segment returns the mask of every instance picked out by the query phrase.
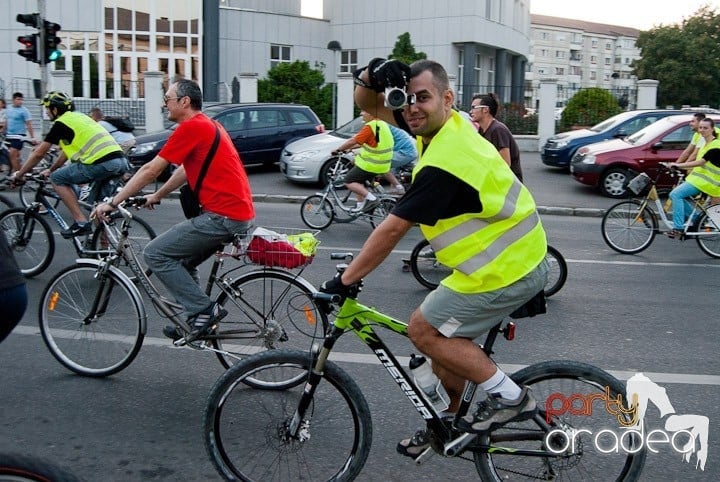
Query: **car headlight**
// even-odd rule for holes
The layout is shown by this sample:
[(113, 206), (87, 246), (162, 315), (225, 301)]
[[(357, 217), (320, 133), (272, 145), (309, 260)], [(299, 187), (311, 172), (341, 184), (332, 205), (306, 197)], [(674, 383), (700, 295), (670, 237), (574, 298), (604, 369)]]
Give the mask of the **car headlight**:
[(147, 153), (151, 151), (156, 150), (159, 146), (161, 141), (154, 142), (140, 144), (135, 146), (132, 151), (133, 155), (139, 156)]
[(555, 145), (554, 147), (557, 148), (563, 148), (567, 146), (569, 142), (569, 140), (556, 140), (558, 141), (554, 141)]
[(304, 151), (296, 154), (289, 160), (292, 162), (304, 162), (316, 156), (319, 152), (318, 150), (310, 150), (308, 151)]
[(596, 156), (592, 154), (589, 154), (585, 155), (581, 162), (584, 164), (595, 164), (596, 160)]

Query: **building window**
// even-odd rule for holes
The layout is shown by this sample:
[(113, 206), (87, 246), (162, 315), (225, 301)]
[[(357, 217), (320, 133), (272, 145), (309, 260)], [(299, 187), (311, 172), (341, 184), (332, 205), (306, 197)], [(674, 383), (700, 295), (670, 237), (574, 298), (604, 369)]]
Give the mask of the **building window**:
[(597, 64), (597, 57), (595, 56), (591, 56), (590, 59), (590, 63), (593, 64)]
[(555, 74), (558, 75), (565, 75), (565, 69), (561, 67), (556, 67), (555, 70)]
[(557, 50), (556, 53), (556, 58), (564, 59), (566, 56), (566, 52), (565, 51)]
[(544, 57), (548, 57), (549, 53), (549, 50), (547, 49), (541, 49), (540, 52), (540, 56)]
[(629, 58), (625, 58), (624, 60), (624, 64), (628, 65), (630, 64), (630, 60)]
[(495, 79), (495, 58), (491, 56), (488, 59), (488, 68), (487, 83), (488, 89), (494, 89)]
[(271, 45), (270, 50), (270, 65), (272, 69), (281, 63), (289, 63), (291, 60), (291, 46), (285, 45)]
[(357, 55), (357, 50), (341, 50), (339, 72), (350, 73), (354, 71), (358, 68)]
[(593, 48), (597, 48), (598, 46), (598, 40), (596, 39), (592, 39), (591, 42), (591, 47)]
[(604, 58), (604, 63), (606, 66), (610, 66), (611, 64), (611, 58), (607, 57)]
[(550, 38), (550, 33), (545, 31), (541, 31), (540, 34), (540, 39), (543, 40), (549, 40)]
[(595, 71), (591, 71), (590, 74), (590, 80), (596, 80), (597, 78), (597, 73)]
[(474, 82), (476, 91), (482, 90), (481, 84), (482, 82), (482, 54), (476, 53), (475, 57), (475, 61), (473, 81)]
[(606, 50), (611, 50), (612, 48), (612, 43), (610, 42), (606, 42), (605, 47)]
[(457, 53), (458, 53), (457, 87), (457, 96), (456, 103), (459, 105), (463, 105), (463, 98), (464, 60), (464, 49), (458, 49)]

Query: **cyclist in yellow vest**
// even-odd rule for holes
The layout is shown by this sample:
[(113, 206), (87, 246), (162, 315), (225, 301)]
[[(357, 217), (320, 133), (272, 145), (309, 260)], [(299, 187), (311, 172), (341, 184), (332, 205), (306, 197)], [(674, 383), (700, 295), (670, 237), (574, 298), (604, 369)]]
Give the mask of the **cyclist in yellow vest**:
[[(129, 170), (129, 164), (123, 153), (122, 149), (105, 129), (84, 113), (76, 112), (73, 101), (67, 94), (52, 90), (41, 101), (53, 123), (52, 127), (41, 143), (31, 154), (15, 176), (16, 182), (21, 182), (25, 173), (29, 172), (45, 155), (52, 145), (59, 145), (62, 151), (54, 164), (42, 172), (45, 176), (49, 175), (55, 190), (69, 210), (74, 222), (69, 228), (61, 231), (61, 235), (66, 238), (88, 234), (92, 228), (78, 202), (74, 186), (119, 176)], [(63, 166), (68, 159), (70, 164)]]
[[(323, 283), (321, 291), (347, 295), (347, 287), (363, 278), (381, 263), (407, 231), (418, 224), (433, 248), (439, 261), (453, 270), (411, 315), (408, 333), (413, 344), (432, 361), (432, 367), (450, 396), (448, 415), (457, 410), (465, 380), (471, 380), (481, 385), (489, 396), (475, 413), (461, 419), (462, 429), (472, 432), (484, 432), (511, 421), (532, 417), (537, 411), (536, 403), (525, 387), (519, 387), (496, 366), (473, 341), (512, 312), (541, 293), (547, 279), (546, 238), (532, 195), (517, 178), (492, 144), (477, 134), (472, 125), (452, 110), (454, 98), (445, 69), (435, 61), (421, 60), (400, 71), (407, 80), (408, 105), (403, 108), (402, 115), (411, 132), (417, 136), (419, 157), (411, 186), (385, 221), (373, 231), (356, 258), (342, 274)], [(383, 96), (372, 93), (379, 81), (381, 90), (388, 85), (385, 79), (396, 82), (393, 86), (404, 87), (394, 75), (386, 75), (374, 60), (368, 70), (361, 72), (355, 98), (368, 100), (361, 107), (367, 110), (381, 109)], [(398, 444), (397, 452), (415, 459), (430, 447), (427, 434), (422, 430)], [(357, 93), (358, 88), (374, 94)]]
[(371, 210), (376, 205), (377, 197), (366, 189), (365, 181), (373, 179), (377, 176), (389, 172), (392, 160), (394, 143), (392, 133), (387, 123), (374, 117), (366, 111), (362, 111), (361, 114), (366, 124), (357, 134), (346, 141), (331, 154), (336, 155), (340, 152), (361, 146), (361, 148), (354, 160), (354, 165), (345, 176), (345, 186), (357, 196), (357, 204), (353, 211)]
[(703, 146), (699, 151), (696, 160), (682, 163), (674, 162), (668, 163), (668, 167), (676, 167), (684, 169), (692, 168), (692, 172), (686, 177), (685, 182), (673, 189), (670, 194), (673, 208), (673, 221), (674, 229), (667, 234), (672, 238), (681, 238), (683, 226), (687, 217), (693, 209), (688, 199), (702, 192), (712, 197), (720, 197), (720, 140), (715, 130), (715, 122), (707, 117), (700, 121), (698, 129), (705, 142)]

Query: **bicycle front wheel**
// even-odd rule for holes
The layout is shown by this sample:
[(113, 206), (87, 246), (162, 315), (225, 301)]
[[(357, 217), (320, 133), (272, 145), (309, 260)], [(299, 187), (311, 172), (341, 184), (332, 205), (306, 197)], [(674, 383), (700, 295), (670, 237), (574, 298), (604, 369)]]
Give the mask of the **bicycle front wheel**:
[(647, 207), (643, 207), (640, 202), (631, 200), (618, 203), (608, 209), (602, 220), (602, 236), (609, 247), (618, 252), (625, 254), (632, 254), (639, 253), (651, 245), (658, 228), (657, 221), (654, 215)]
[[(144, 337), (144, 311), (141, 300), (130, 280), (119, 272), (110, 272), (101, 279), (97, 279), (98, 268), (96, 264), (84, 264), (80, 263), (63, 269), (49, 282), (42, 295), (39, 311), (39, 318), (42, 337), (53, 356), (65, 367), (78, 374), (93, 377), (103, 377), (119, 372), (130, 364), (140, 350)], [(97, 298), (97, 312), (91, 316), (91, 310)]]
[(424, 239), (416, 244), (411, 253), (410, 258), (410, 267), (413, 274), (417, 281), (422, 285), (432, 290), (438, 287), (441, 280), (450, 275), (452, 271), (448, 268), (437, 261), (434, 251), (427, 240)]
[(715, 258), (720, 258), (720, 204), (716, 204), (708, 208), (703, 216), (700, 220), (698, 227), (698, 235), (696, 239), (700, 249), (708, 255)]
[(544, 288), (544, 293), (546, 297), (550, 297), (559, 291), (565, 285), (568, 270), (566, 261), (560, 252), (553, 247), (548, 245), (545, 259), (547, 260), (549, 267), (548, 279)]
[[(558, 397), (568, 398), (581, 396), (592, 404), (595, 397), (604, 401), (608, 394), (616, 400), (619, 394), (625, 402), (625, 387), (619, 380), (599, 368), (584, 363), (568, 361), (548, 361), (529, 366), (512, 375), (512, 379), (518, 384), (529, 386), (538, 406), (540, 417), (558, 432), (548, 437), (547, 433), (536, 420), (508, 424), (490, 433), (479, 437), (480, 444), (489, 445), (487, 449), (473, 453), (477, 471), (483, 481), (548, 480), (600, 480), (633, 481), (639, 478), (646, 456), (646, 450), (638, 437), (624, 437), (624, 447), (629, 450), (608, 451), (596, 446), (594, 438), (599, 432), (619, 426), (618, 417), (623, 416), (629, 426), (631, 414), (614, 415), (603, 409), (598, 408), (587, 414), (573, 405), (569, 408), (559, 401)], [(520, 450), (549, 451), (552, 444), (556, 457), (528, 456), (511, 453)], [(574, 443), (568, 445), (567, 450), (561, 450), (571, 437)], [(555, 413), (548, 417), (546, 410), (551, 406)]]
[(36, 213), (30, 211), (26, 212), (25, 208), (13, 208), (0, 213), (0, 230), (6, 238), (24, 277), (33, 277), (43, 272), (49, 265), (53, 259), (55, 248), (55, 240), (50, 227), (46, 221)]
[(204, 416), (204, 435), (206, 448), (213, 463), (220, 474), (228, 480), (261, 481), (296, 481), (353, 480), (360, 472), (368, 456), (372, 439), (372, 423), (368, 405), (360, 389), (350, 376), (332, 362), (326, 361), (322, 377), (300, 423), (300, 428), (296, 436), (287, 435), (287, 429), (298, 408), (298, 403), (304, 391), (304, 384), (287, 390), (271, 389), (253, 389), (247, 385), (247, 378), (276, 379), (280, 381), (297, 376), (307, 377), (313, 360), (307, 353), (283, 350), (263, 353), (244, 359), (223, 374), (211, 390)]
[[(223, 291), (215, 300), (229, 313), (220, 323), (212, 342), (216, 349), (232, 354), (216, 353), (220, 361), (226, 369), (236, 363), (239, 358), (267, 350), (291, 349), (309, 352), (313, 344), (323, 339), (329, 324), (327, 316), (315, 303), (311, 296), (314, 290), (307, 282), (292, 273), (273, 269), (264, 269), (241, 274), (232, 284), (230, 288)], [(257, 384), (262, 385), (262, 380), (256, 380)]]
[(304, 223), (309, 227), (315, 229), (325, 229), (332, 223), (335, 214), (332, 206), (330, 202), (322, 196), (318, 195), (312, 195), (305, 199), (301, 206), (301, 217)]
[(4, 453), (0, 453), (0, 480), (16, 482), (80, 482), (79, 478), (62, 468), (44, 459), (17, 454)]

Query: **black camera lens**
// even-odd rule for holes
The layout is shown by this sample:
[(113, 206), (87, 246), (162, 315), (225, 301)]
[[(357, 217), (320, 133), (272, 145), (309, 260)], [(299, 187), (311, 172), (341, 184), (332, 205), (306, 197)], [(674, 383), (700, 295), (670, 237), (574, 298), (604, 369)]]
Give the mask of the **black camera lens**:
[(407, 103), (407, 96), (404, 90), (397, 88), (393, 88), (387, 90), (385, 94), (385, 102), (387, 106), (392, 109), (398, 109), (404, 107)]

